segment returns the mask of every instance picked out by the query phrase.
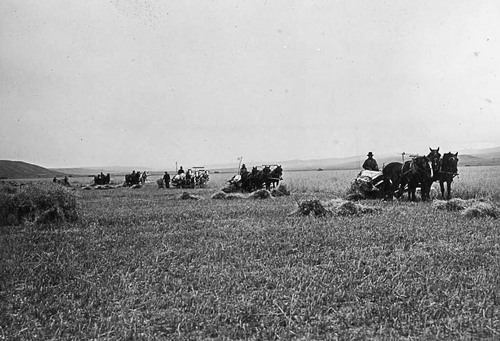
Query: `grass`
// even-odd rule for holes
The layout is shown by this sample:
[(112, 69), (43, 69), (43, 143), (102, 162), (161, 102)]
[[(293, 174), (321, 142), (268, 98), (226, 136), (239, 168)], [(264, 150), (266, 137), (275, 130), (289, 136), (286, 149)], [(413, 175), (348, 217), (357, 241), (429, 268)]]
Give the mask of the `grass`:
[[(379, 208), (381, 212), (348, 216), (311, 217), (289, 216), (299, 202), (313, 198), (327, 200), (343, 193), (351, 179), (343, 172), (292, 172), (283, 174), (293, 195), (266, 200), (214, 200), (209, 197), (224, 185), (224, 174), (212, 177), (210, 188), (188, 191), (205, 199), (196, 201), (179, 199), (183, 190), (158, 190), (154, 182), (139, 190), (124, 188), (105, 191), (79, 191), (80, 220), (64, 224), (57, 229), (40, 230), (28, 225), (0, 227), (0, 339), (13, 339), (227, 339), (456, 339), (498, 338), (500, 332), (500, 234), (497, 220), (490, 218), (468, 218), (456, 212), (434, 209), (430, 203), (366, 201), (368, 205)], [(465, 169), (454, 185), (454, 196), (498, 198), (499, 185), (493, 180), (499, 169), (482, 172), (471, 167)], [(483, 173), (482, 180), (478, 185), (472, 180)]]

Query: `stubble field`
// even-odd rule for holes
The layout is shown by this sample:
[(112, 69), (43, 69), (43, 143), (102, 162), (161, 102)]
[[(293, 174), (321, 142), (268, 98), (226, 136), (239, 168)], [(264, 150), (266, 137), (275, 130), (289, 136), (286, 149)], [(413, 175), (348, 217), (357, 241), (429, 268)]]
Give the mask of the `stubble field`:
[[(471, 339), (500, 337), (500, 225), (498, 219), (480, 217), (472, 218), (455, 211), (439, 210), (430, 203), (421, 202), (368, 200), (362, 203), (378, 208), (376, 213), (320, 217), (289, 215), (299, 203), (309, 198), (325, 200), (343, 196), (357, 171), (289, 172), (285, 169), (284, 178), (293, 195), (262, 200), (216, 200), (210, 198), (231, 175), (212, 174), (208, 189), (187, 190), (203, 200), (180, 200), (182, 189), (158, 189), (153, 181), (141, 189), (120, 188), (111, 190), (74, 191), (79, 203), (80, 221), (42, 229), (31, 225), (0, 227), (0, 339), (56, 339), (166, 339), (170, 340), (201, 339), (233, 340), (238, 339)], [(500, 200), (499, 167), (463, 167), (453, 185), (453, 196), (465, 199), (484, 198), (498, 204)], [(72, 180), (74, 184), (88, 182), (89, 178)]]

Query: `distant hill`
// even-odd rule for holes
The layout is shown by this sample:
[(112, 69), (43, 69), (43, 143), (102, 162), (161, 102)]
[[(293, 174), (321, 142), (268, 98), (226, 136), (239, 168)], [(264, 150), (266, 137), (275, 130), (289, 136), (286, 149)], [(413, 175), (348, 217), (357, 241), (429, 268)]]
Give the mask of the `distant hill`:
[(122, 175), (131, 173), (133, 170), (140, 171), (146, 171), (150, 173), (151, 169), (147, 167), (117, 166), (111, 166), (109, 167), (104, 167), (100, 168), (94, 167), (69, 168), (55, 168), (50, 170), (78, 176), (93, 176), (98, 174), (102, 172), (105, 174), (109, 173), (115, 175)]
[[(267, 164), (281, 164), (285, 171), (296, 170), (315, 170), (319, 169), (328, 170), (335, 170), (360, 169), (367, 156), (356, 156), (341, 158), (333, 158), (302, 160), (286, 160), (273, 162), (253, 161), (249, 161), (245, 162), (250, 171), (252, 166), (259, 166)], [(464, 166), (495, 165), (500, 165), (500, 147), (494, 148), (472, 150), (467, 150), (467, 153), (459, 151), (459, 167)], [(400, 154), (394, 154), (390, 155), (374, 155), (380, 167), (391, 162), (401, 162), (402, 158)], [(208, 165), (207, 169), (223, 172), (230, 172), (235, 173), (237, 170), (237, 165), (231, 164), (219, 164), (217, 165)], [(405, 160), (411, 159), (407, 154)], [(473, 154), (468, 152), (475, 152)]]
[(43, 178), (63, 177), (67, 175), (65, 173), (47, 169), (40, 166), (35, 165), (20, 161), (0, 160), (0, 179), (20, 179)]
[[(107, 173), (114, 175), (122, 175), (130, 173), (132, 170), (141, 171), (146, 171), (151, 174), (161, 174), (165, 171), (141, 166), (136, 167), (130, 166), (88, 167), (47, 169), (39, 166), (20, 161), (16, 161), (0, 160), (0, 179), (42, 178), (67, 176), (91, 176), (99, 174), (100, 172)], [(285, 171), (304, 170), (337, 170), (360, 169), (362, 164), (366, 158), (366, 155), (340, 158), (333, 158), (302, 160), (262, 161), (243, 160), (249, 170), (254, 166), (258, 166), (276, 164), (280, 164)], [(500, 147), (495, 148), (473, 149), (459, 151), (459, 167), (474, 166), (500, 165)], [(231, 173), (233, 174), (237, 172), (238, 164), (233, 162), (233, 163), (207, 165), (206, 168), (212, 172)], [(374, 155), (380, 167), (391, 162), (401, 162), (402, 158), (400, 154), (395, 153), (390, 155)], [(406, 155), (405, 160), (410, 158)], [(173, 170), (167, 170), (172, 173)], [(443, 154), (444, 151), (439, 151)]]

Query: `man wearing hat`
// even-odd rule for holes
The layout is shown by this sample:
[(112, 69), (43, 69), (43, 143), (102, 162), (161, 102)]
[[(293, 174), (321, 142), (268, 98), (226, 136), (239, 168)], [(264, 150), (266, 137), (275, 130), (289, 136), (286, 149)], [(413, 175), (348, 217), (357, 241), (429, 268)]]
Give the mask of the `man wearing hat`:
[(367, 154), (368, 158), (364, 161), (362, 168), (366, 170), (379, 171), (378, 165), (375, 159), (373, 159), (373, 154), (371, 151)]

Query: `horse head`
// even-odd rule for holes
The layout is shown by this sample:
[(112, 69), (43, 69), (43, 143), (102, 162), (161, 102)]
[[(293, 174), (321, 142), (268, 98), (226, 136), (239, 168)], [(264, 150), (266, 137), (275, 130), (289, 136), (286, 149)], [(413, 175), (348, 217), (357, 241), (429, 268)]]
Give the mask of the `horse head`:
[(273, 178), (276, 178), (281, 179), (282, 177), (283, 170), (281, 166), (282, 165), (278, 165), (271, 173)]
[(437, 149), (433, 149), (429, 147), (430, 151), (430, 152), (427, 156), (430, 160), (432, 164), (432, 169), (434, 173), (438, 172), (440, 167), (441, 155), (439, 152), (439, 146)]
[(458, 172), (458, 160), (459, 162), (458, 156), (458, 152), (454, 154), (450, 152), (443, 155), (442, 166), (442, 171), (447, 172), (455, 174)]

